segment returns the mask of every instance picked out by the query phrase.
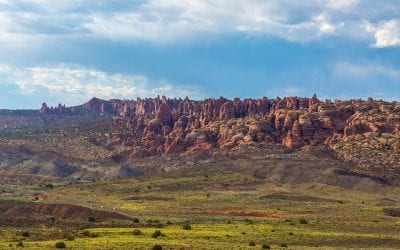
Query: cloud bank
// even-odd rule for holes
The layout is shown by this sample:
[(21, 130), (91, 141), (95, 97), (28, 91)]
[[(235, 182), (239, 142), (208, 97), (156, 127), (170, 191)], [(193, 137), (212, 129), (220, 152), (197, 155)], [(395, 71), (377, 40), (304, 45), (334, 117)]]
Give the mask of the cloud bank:
[(218, 36), (226, 34), (243, 33), (252, 36), (270, 36), (298, 43), (305, 43), (327, 37), (342, 37), (350, 39), (360, 39), (369, 42), (379, 48), (399, 45), (400, 36), (398, 14), (400, 10), (400, 5), (390, 0), (375, 1), (371, 0), (330, 0), (324, 1), (320, 0), (300, 1), (278, 0), (265, 1), (259, 0), (178, 0), (104, 1), (74, 0), (70, 1), (64, 0), (55, 1), (51, 0), (1, 0), (0, 5), (0, 42), (11, 44), (21, 43), (27, 39), (48, 39), (48, 37), (73, 36), (101, 37), (114, 40), (138, 40), (162, 43), (196, 38), (204, 34)]
[(17, 86), (21, 93), (27, 97), (38, 94), (42, 96), (51, 95), (56, 99), (67, 103), (71, 105), (80, 104), (95, 96), (100, 98), (107, 99), (117, 98), (124, 99), (132, 99), (136, 97), (149, 97), (159, 95), (165, 95), (171, 97), (183, 97), (190, 96), (196, 98), (202, 98), (198, 87), (191, 85), (175, 85), (162, 82), (152, 83), (147, 77), (127, 74), (112, 74), (92, 69), (87, 69), (79, 67), (70, 67), (66, 66), (52, 67), (32, 67), (18, 68), (2, 65), (0, 68), (0, 75), (4, 80), (5, 84)]

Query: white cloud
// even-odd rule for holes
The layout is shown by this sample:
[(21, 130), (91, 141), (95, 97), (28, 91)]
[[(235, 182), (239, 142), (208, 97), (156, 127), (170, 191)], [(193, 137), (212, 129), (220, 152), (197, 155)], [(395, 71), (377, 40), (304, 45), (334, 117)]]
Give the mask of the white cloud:
[(337, 76), (342, 77), (354, 79), (359, 79), (369, 81), (371, 80), (374, 81), (378, 78), (381, 80), (386, 79), (386, 80), (390, 79), (394, 81), (400, 81), (400, 69), (392, 68), (394, 67), (373, 63), (365, 62), (361, 63), (341, 62), (336, 64), (334, 68), (334, 72)]
[[(384, 21), (385, 16), (399, 16), (400, 6), (389, 0), (373, 1), (345, 0), (314, 0), (302, 1), (280, 0), (169, 0), (113, 1), (100, 0), (96, 1), (86, 0), (1, 0), (0, 17), (0, 41), (12, 44), (18, 41), (30, 41), (29, 37), (34, 37), (45, 40), (49, 37), (62, 37), (66, 35), (75, 35), (80, 38), (83, 34), (93, 37), (104, 37), (115, 40), (142, 40), (160, 43), (186, 39), (195, 39), (204, 34), (215, 35), (238, 33), (243, 33), (253, 35), (266, 35), (301, 43), (315, 40), (329, 36), (342, 36), (359, 39), (376, 39), (376, 47), (394, 46), (399, 44), (399, 21)], [(376, 23), (373, 30), (360, 29), (366, 22)]]
[(182, 97), (189, 96), (192, 98), (201, 98), (199, 90), (196, 86), (190, 85), (175, 85), (167, 83), (162, 83), (152, 84), (148, 78), (139, 75), (123, 74), (112, 74), (92, 69), (87, 69), (76, 67), (58, 66), (60, 67), (39, 67), (17, 68), (0, 64), (0, 78), (4, 79), (9, 84), (15, 84), (26, 95), (39, 95), (44, 94), (43, 91), (61, 100), (70, 104), (79, 104), (94, 96), (105, 99), (119, 98), (132, 99), (139, 97), (146, 97), (160, 95), (165, 95), (169, 97)]
[(396, 19), (388, 21), (387, 21), (377, 25), (368, 24), (366, 27), (367, 31), (373, 33), (375, 38), (375, 44), (373, 44), (374, 47), (381, 48), (395, 46), (399, 46), (400, 44), (400, 19)]

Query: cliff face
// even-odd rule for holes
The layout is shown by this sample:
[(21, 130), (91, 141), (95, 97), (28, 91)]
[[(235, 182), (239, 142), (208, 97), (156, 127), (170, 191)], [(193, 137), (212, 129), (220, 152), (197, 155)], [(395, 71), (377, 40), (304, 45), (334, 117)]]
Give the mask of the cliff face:
[[(308, 98), (289, 97), (272, 99), (264, 98), (259, 99), (229, 100), (224, 98), (195, 101), (187, 99), (168, 99), (164, 97), (130, 100), (115, 100), (105, 101), (94, 98), (82, 106), (70, 108), (48, 109), (42, 108), (43, 112), (53, 113), (62, 112), (66, 113), (87, 112), (115, 115), (114, 125), (124, 132), (118, 132), (110, 133), (109, 141), (115, 145), (122, 145), (133, 148), (135, 153), (142, 155), (163, 154), (187, 152), (212, 148), (231, 148), (244, 144), (250, 145), (280, 143), (288, 148), (296, 149), (306, 145), (326, 144), (339, 155), (345, 159), (350, 160), (362, 158), (368, 161), (369, 152), (373, 150), (380, 162), (392, 166), (399, 166), (400, 124), (400, 104), (395, 102), (391, 103), (369, 99), (368, 101), (357, 100), (347, 101), (320, 101), (316, 97)], [(364, 154), (352, 152), (357, 149)]]

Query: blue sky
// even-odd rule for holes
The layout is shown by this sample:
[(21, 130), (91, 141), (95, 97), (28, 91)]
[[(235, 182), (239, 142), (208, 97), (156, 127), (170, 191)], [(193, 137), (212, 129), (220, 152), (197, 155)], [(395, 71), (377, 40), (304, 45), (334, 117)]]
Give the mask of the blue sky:
[(69, 105), (81, 104), (94, 96), (106, 99), (114, 98), (131, 99), (138, 97), (152, 97), (158, 94), (173, 97), (190, 97), (194, 99), (224, 96), (230, 98), (292, 96), (310, 96), (315, 93), (321, 98), (337, 99), (364, 98), (371, 96), (378, 99), (400, 100), (400, 0), (309, 0), (305, 1), (273, 0), (55, 0), (0, 0), (0, 108), (38, 108), (43, 101), (53, 106), (60, 102)]

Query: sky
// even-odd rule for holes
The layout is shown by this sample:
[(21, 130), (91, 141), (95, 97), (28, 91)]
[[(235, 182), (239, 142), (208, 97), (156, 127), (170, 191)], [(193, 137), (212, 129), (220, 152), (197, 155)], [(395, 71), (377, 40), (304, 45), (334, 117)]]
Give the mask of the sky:
[(400, 101), (400, 0), (173, 0), (0, 0), (0, 108), (15, 109), (39, 108), (44, 101), (49, 105), (65, 104), (69, 106), (81, 104), (93, 97), (105, 99), (132, 99), (162, 95), (169, 97), (199, 99), (223, 96), (229, 98), (250, 98), (285, 96), (311, 96), (315, 93), (321, 99), (333, 99), (369, 98)]

